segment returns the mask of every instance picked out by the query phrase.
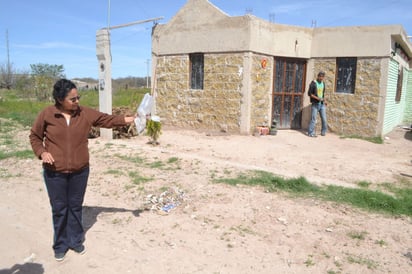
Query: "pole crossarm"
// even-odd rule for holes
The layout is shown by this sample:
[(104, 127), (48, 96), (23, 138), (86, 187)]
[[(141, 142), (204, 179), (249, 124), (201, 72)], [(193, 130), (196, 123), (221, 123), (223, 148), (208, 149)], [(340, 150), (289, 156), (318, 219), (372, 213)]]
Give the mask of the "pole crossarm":
[[(144, 20), (136, 21), (128, 23), (118, 25), (114, 26), (111, 26), (108, 28), (109, 30), (121, 28), (131, 26), (133, 25), (145, 23), (153, 21), (157, 21), (162, 19), (165, 17), (156, 17), (158, 18), (153, 18)], [(104, 28), (102, 29), (107, 29), (107, 28), (108, 27)]]
[[(163, 17), (158, 17), (149, 19), (127, 23), (115, 26), (109, 27), (110, 22), (108, 26), (97, 31), (96, 36), (96, 54), (99, 64), (99, 110), (106, 113), (111, 114), (112, 112), (112, 88), (111, 65), (110, 34), (110, 29), (116, 29), (144, 23), (163, 19)], [(100, 136), (104, 138), (109, 140), (113, 138), (112, 133), (112, 129), (100, 129)], [(110, 0), (109, 2), (109, 11), (110, 9)], [(148, 76), (147, 79), (148, 82)]]

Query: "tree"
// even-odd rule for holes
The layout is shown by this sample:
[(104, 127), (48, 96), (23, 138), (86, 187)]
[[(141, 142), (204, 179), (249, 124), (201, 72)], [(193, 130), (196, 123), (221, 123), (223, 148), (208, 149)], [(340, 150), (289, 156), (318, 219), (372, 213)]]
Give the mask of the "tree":
[(3, 88), (10, 89), (13, 87), (14, 83), (14, 76), (16, 73), (12, 63), (6, 63), (8, 64), (4, 64), (0, 65), (0, 88)]
[(7, 64), (0, 67), (0, 88), (4, 88), (11, 89), (13, 84), (13, 77), (14, 71), (12, 63), (10, 61), (9, 48), (8, 29), (6, 32), (6, 38), (7, 58)]
[(30, 64), (31, 69), (31, 73), (34, 80), (34, 86), (36, 97), (40, 100), (46, 100), (51, 99), (52, 88), (55, 81), (60, 78), (65, 78), (64, 69), (63, 65), (53, 65), (47, 64), (40, 63), (36, 64)]

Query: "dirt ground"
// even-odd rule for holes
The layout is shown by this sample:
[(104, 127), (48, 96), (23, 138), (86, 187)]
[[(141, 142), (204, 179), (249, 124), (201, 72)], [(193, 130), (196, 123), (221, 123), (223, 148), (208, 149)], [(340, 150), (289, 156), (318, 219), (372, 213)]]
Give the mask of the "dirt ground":
[[(42, 177), (40, 161), (34, 158), (21, 160), (11, 158), (0, 161), (0, 238), (0, 273), (99, 273), (361, 273), (412, 273), (412, 220), (408, 217), (390, 217), (310, 198), (291, 198), (281, 193), (269, 193), (260, 187), (232, 186), (214, 182), (214, 179), (234, 177), (249, 170), (264, 170), (287, 178), (303, 176), (313, 183), (356, 187), (356, 182), (365, 181), (373, 183), (371, 187), (380, 183), (412, 182), (412, 142), (410, 133), (400, 127), (387, 136), (383, 144), (374, 144), (360, 139), (343, 139), (333, 134), (324, 137), (310, 138), (300, 131), (282, 130), (275, 136), (244, 136), (171, 129), (164, 129), (159, 146), (148, 145), (148, 136), (138, 136), (128, 139), (105, 141), (100, 138), (90, 139), (91, 173), (84, 205), (84, 224), (86, 231), (86, 254), (79, 255), (69, 251), (63, 262), (56, 262), (53, 256), (51, 211)], [(20, 146), (29, 148), (27, 128), (15, 133)]]

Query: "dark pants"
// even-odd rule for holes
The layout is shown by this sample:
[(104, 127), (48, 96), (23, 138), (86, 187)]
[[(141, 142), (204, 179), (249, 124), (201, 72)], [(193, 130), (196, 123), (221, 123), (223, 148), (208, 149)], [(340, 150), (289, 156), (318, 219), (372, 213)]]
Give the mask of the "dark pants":
[(54, 229), (54, 239), (53, 248), (56, 253), (65, 253), (68, 249), (72, 249), (80, 246), (84, 240), (84, 231), (82, 223), (82, 206), (85, 194), (89, 173), (89, 169), (88, 167), (76, 173), (64, 173), (56, 172), (45, 169), (44, 172), (44, 177), (47, 189), (52, 210), (53, 223)]

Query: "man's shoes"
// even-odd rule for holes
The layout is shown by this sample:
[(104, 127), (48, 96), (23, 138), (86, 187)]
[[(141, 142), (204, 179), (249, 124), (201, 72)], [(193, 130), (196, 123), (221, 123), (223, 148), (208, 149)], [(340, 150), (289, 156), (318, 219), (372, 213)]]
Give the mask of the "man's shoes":
[(309, 137), (317, 137), (317, 135), (313, 134), (308, 134)]
[(321, 136), (325, 136), (327, 134), (325, 133), (321, 133)]
[(55, 253), (55, 260), (60, 262), (64, 260), (66, 253), (67, 252), (62, 252), (60, 253)]
[(86, 249), (84, 245), (81, 245), (77, 247), (72, 249), (74, 250), (73, 251), (81, 255), (85, 254), (86, 253)]

